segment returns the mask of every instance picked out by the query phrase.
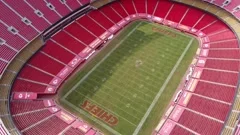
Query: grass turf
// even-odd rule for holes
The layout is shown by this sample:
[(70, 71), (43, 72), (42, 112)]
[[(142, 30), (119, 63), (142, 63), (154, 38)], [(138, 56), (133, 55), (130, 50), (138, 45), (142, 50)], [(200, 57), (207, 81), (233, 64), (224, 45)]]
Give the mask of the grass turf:
[[(64, 85), (61, 95), (63, 99), (61, 103), (69, 110), (75, 109), (75, 113), (82, 112), (80, 115), (87, 119), (92, 119), (91, 123), (95, 125), (101, 129), (102, 127), (97, 124), (108, 125), (101, 120), (81, 109), (81, 104), (87, 100), (115, 116), (119, 119), (119, 123), (111, 128), (119, 133), (125, 135), (129, 135), (133, 133), (156, 96), (163, 84), (192, 38), (177, 31), (168, 28), (164, 26), (160, 26), (152, 23), (138, 21), (132, 24), (126, 29), (109, 44), (110, 50), (115, 49), (110, 54), (108, 49), (99, 53), (100, 57), (92, 60), (93, 62), (87, 65), (87, 67), (79, 72)], [(195, 38), (191, 45), (173, 76), (164, 90), (139, 133), (140, 134), (151, 134), (152, 129), (155, 127), (172, 97), (196, 51), (198, 43)], [(106, 53), (109, 53), (109, 56), (105, 57)], [(71, 89), (78, 83), (75, 89)], [(98, 120), (98, 124), (92, 122)], [(70, 103), (72, 107), (67, 106)], [(88, 114), (88, 118), (84, 116)], [(119, 46), (116, 45), (120, 42)], [(101, 60), (101, 63), (97, 63)], [(124, 38), (125, 40), (121, 42)]]

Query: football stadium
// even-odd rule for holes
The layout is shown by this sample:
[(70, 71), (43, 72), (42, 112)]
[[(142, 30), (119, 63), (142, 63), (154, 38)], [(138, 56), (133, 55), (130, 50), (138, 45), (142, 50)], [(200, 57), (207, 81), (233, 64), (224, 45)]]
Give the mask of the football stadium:
[(235, 0), (0, 0), (0, 120), (0, 135), (240, 135), (240, 91), (239, 87), (240, 55), (240, 0)]

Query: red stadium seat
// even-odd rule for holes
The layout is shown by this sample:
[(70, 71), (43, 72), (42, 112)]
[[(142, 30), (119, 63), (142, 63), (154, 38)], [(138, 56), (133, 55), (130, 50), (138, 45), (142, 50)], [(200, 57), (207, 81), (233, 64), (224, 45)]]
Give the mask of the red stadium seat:
[(105, 32), (106, 30), (95, 22), (93, 20), (87, 16), (84, 16), (82, 17), (78, 19), (77, 18), (77, 22), (78, 22), (83, 26), (93, 33), (97, 36), (99, 36)]
[(47, 86), (45, 85), (35, 83), (19, 79), (17, 79), (17, 81), (16, 79), (12, 89), (14, 92), (31, 92), (40, 93), (44, 93), (45, 90)]
[(34, 7), (34, 8), (40, 10), (40, 12), (42, 12), (48, 21), (50, 21), (52, 24), (56, 22), (60, 19), (61, 16), (59, 15), (55, 12), (53, 11), (55, 10), (51, 10), (44, 1), (40, 1), (36, 2), (35, 0), (27, 0), (25, 1)]
[(239, 46), (238, 45), (238, 41), (235, 39), (233, 40), (220, 42), (210, 43), (210, 48), (238, 48)]
[(165, 15), (167, 15), (173, 5), (173, 3), (169, 1), (163, 0), (164, 1), (159, 1), (158, 8), (157, 6), (156, 11), (154, 15), (160, 17), (164, 19), (164, 18), (168, 16)]
[(223, 60), (211, 59), (207, 59), (206, 64), (205, 62), (205, 67), (207, 68), (218, 69), (222, 70), (235, 71), (239, 71), (239, 68), (238, 68), (240, 64), (240, 62), (239, 61), (227, 60)]
[(90, 31), (88, 31), (78, 24), (74, 22), (75, 23), (73, 23), (64, 29), (67, 31), (83, 42), (87, 45), (88, 45), (96, 39), (96, 37), (90, 33), (88, 32)]
[(220, 85), (214, 84), (200, 81), (197, 85), (195, 91), (194, 89), (194, 93), (195, 93), (208, 97), (223, 101), (228, 102), (229, 102), (229, 103), (233, 101), (236, 89), (237, 88), (231, 87)]
[(198, 96), (192, 95), (190, 101), (188, 103), (187, 108), (189, 108), (193, 110), (201, 113), (212, 117), (223, 121), (225, 120), (228, 114), (229, 108), (230, 110), (230, 105), (221, 103), (216, 101), (204, 98)]
[(133, 2), (136, 8), (138, 14), (139, 13), (146, 13), (146, 5), (147, 1), (133, 0)]
[(202, 75), (201, 74), (201, 79), (209, 81), (214, 82), (230, 85), (236, 86), (236, 85), (238, 81), (238, 73), (226, 72), (220, 71), (216, 71), (212, 70), (204, 69)]
[(41, 109), (45, 108), (44, 104), (42, 100), (36, 100), (32, 101), (32, 100), (27, 101), (13, 100), (15, 101), (11, 101), (11, 108), (10, 106), (11, 112), (13, 115), (23, 113), (32, 111)]
[(128, 15), (124, 9), (118, 1), (115, 2), (110, 5), (122, 18), (124, 18), (128, 16)]
[(67, 64), (76, 56), (70, 52), (59, 45), (58, 45), (52, 41), (50, 39), (42, 49), (41, 51), (42, 51), (51, 56), (61, 61), (61, 62), (65, 62), (63, 63)]
[(52, 135), (56, 135), (63, 131), (68, 125), (68, 124), (63, 121), (56, 116), (53, 116), (48, 119), (43, 121), (44, 122), (39, 123), (38, 125), (26, 130), (26, 131), (23, 132), (24, 135), (43, 134)]
[(194, 8), (190, 8), (185, 16), (182, 21), (181, 24), (191, 27), (193, 27), (205, 13), (200, 10), (198, 10)]
[[(46, 21), (45, 22), (44, 18), (39, 18), (33, 11), (33, 9), (24, 2), (21, 2), (17, 3), (11, 0), (6, 0), (6, 3), (16, 10), (17, 12), (23, 16), (27, 17), (32, 22), (33, 26), (35, 26), (39, 31), (43, 31), (48, 27), (51, 25)], [(31, 11), (33, 12), (28, 12)]]
[(79, 53), (87, 47), (82, 43), (80, 42), (70, 35), (69, 36), (66, 32), (62, 31), (61, 31), (59, 32), (55, 35), (54, 34), (54, 38), (53, 36), (52, 39), (59, 43), (68, 49), (77, 54)]
[(40, 52), (40, 53), (35, 54), (35, 56), (28, 62), (29, 64), (38, 68), (51, 74), (56, 75), (64, 68), (64, 65), (51, 58), (44, 54)]
[(106, 29), (110, 29), (113, 25), (114, 27), (114, 23), (112, 22), (102, 14), (98, 11), (91, 11), (88, 15), (94, 20)]
[(166, 18), (166, 19), (174, 22), (179, 23), (184, 16), (188, 8), (187, 6), (178, 4), (174, 4), (173, 8), (171, 10)]
[(17, 52), (14, 50), (12, 49), (14, 48), (11, 48), (6, 45), (1, 45), (0, 48), (0, 58), (4, 59), (5, 60), (9, 61), (15, 56)]
[(126, 0), (121, 0), (121, 3), (122, 5), (128, 13), (129, 15), (136, 14), (135, 8), (132, 1)]
[(153, 15), (156, 8), (156, 6), (157, 6), (159, 1), (157, 0), (148, 0), (147, 3), (147, 13), (151, 15)]
[(217, 19), (211, 15), (207, 14), (204, 14), (203, 18), (201, 18), (201, 20), (193, 27), (198, 30), (205, 28), (203, 27), (206, 27), (215, 21), (217, 21)]
[(18, 129), (22, 130), (36, 123), (49, 116), (52, 114), (48, 109), (44, 109), (46, 110), (42, 110), (29, 113), (18, 115), (14, 116), (13, 118), (15, 122), (17, 127), (18, 127)]
[(99, 11), (100, 11), (105, 15), (109, 17), (109, 19), (115, 23), (117, 23), (122, 20), (121, 16), (120, 16), (109, 6), (105, 6), (105, 7), (98, 10)]
[[(214, 120), (212, 120), (208, 118), (197, 114), (189, 111), (185, 110), (180, 118), (178, 122), (179, 123), (188, 128), (200, 134), (218, 134), (220, 133), (223, 126), (223, 123), (220, 123)], [(212, 126), (209, 126), (210, 125)]]
[(208, 57), (213, 58), (218, 58), (233, 59), (239, 59), (240, 57), (240, 50), (238, 49), (231, 49), (227, 50), (209, 50)]
[[(0, 10), (1, 8), (0, 16), (9, 16), (7, 17), (2, 17), (1, 20), (5, 23), (9, 25), (7, 26), (12, 26), (18, 30), (20, 35), (21, 35), (26, 38), (26, 39), (30, 41), (31, 40), (36, 36), (38, 35), (37, 31), (32, 27), (30, 25), (26, 25), (26, 24), (22, 22), (21, 17), (20, 17), (12, 11), (5, 5), (4, 4), (0, 4)], [(15, 22), (19, 22), (20, 23), (15, 23)], [(14, 18), (14, 22), (13, 20)]]

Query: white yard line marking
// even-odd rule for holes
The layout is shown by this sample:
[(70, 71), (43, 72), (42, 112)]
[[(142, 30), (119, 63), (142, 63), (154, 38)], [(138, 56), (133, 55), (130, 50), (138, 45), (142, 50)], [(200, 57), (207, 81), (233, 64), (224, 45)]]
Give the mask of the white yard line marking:
[[(136, 92), (140, 93), (142, 97), (142, 95), (149, 97), (148, 98), (152, 99), (152, 96), (146, 95), (146, 93), (145, 93), (140, 90), (130, 90), (132, 91), (126, 90), (127, 93), (132, 94)], [(139, 98), (145, 102), (149, 103), (150, 105), (151, 103), (152, 102), (147, 102), (149, 101), (145, 99), (147, 98), (137, 97)], [(115, 81), (122, 80), (121, 79), (120, 77), (118, 80), (116, 79), (112, 79)], [(149, 91), (147, 92), (151, 93), (155, 95), (156, 93), (151, 92), (153, 91)], [(120, 87), (118, 85), (111, 83), (111, 84), (117, 86), (115, 87)], [(119, 93), (117, 92), (116, 92), (114, 93)], [(126, 76), (122, 75), (123, 76), (125, 76), (123, 78)], [(106, 87), (107, 87), (107, 86), (106, 85)]]
[[(131, 34), (142, 24), (142, 22), (140, 23), (132, 30), (117, 44), (103, 59), (90, 70), (78, 83), (74, 85), (74, 87), (70, 90), (63, 96), (62, 101), (63, 101), (70, 106), (75, 109), (82, 114), (93, 120), (103, 127), (111, 132), (116, 135), (122, 135), (107, 125), (97, 119), (93, 119), (88, 113), (79, 108), (78, 108), (74, 105), (68, 101), (67, 102), (66, 97), (74, 91), (88, 76), (103, 62), (109, 57), (111, 53), (115, 51)], [(135, 123), (134, 125), (136, 126)]]
[(124, 39), (120, 41), (114, 48), (114, 49), (111, 50), (103, 59), (90, 70), (79, 82), (75, 85), (74, 86), (68, 93), (65, 94), (63, 98), (65, 98), (74, 90), (89, 76), (97, 67), (109, 57), (111, 53), (117, 49), (129, 36), (143, 23), (139, 23), (136, 27), (123, 38)]
[(178, 60), (176, 64), (170, 73), (163, 85), (155, 97), (152, 103), (148, 109), (144, 116), (140, 122), (138, 126), (135, 130), (133, 134), (133, 135), (137, 135), (142, 127), (144, 123), (148, 117), (150, 113), (154, 107), (162, 93), (166, 87), (168, 83), (172, 77), (177, 68), (180, 64), (186, 53), (190, 47), (194, 39), (195, 38), (192, 38), (182, 54)]
[[(118, 92), (114, 92), (114, 90), (107, 86), (103, 86), (104, 88), (110, 91), (112, 91), (116, 94), (121, 96), (118, 96), (126, 99), (131, 101), (133, 100), (127, 97), (123, 95), (125, 94), (121, 94)], [(138, 98), (141, 100), (145, 103), (150, 104), (150, 102), (148, 102), (142, 98)], [(106, 94), (104, 95), (109, 95), (109, 94), (103, 91), (98, 91), (101, 93)], [(132, 93), (128, 93), (130, 92), (126, 91), (129, 95), (134, 94)], [(133, 109), (137, 111), (137, 110), (138, 109), (133, 107)], [(96, 81), (92, 80), (93, 81), (96, 83), (98, 83)], [(141, 105), (139, 105), (142, 107), (145, 107)], [(91, 83), (85, 82), (89, 84)], [(95, 92), (91, 92), (89, 93), (93, 93)], [(115, 99), (118, 100), (120, 99)], [(146, 109), (148, 108), (143, 108)], [(84, 89), (86, 89), (85, 87)]]

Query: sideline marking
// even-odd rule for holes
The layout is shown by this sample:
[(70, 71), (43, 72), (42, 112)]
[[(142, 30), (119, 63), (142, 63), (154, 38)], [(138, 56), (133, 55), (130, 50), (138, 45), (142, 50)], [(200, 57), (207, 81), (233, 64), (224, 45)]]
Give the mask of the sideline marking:
[(163, 85), (155, 97), (152, 103), (149, 107), (143, 118), (142, 117), (141, 121), (135, 130), (133, 134), (133, 135), (137, 135), (142, 127), (144, 123), (148, 117), (153, 108), (157, 102), (163, 91), (167, 85), (169, 81), (172, 77), (176, 70), (179, 65), (184, 57), (186, 53), (190, 47), (194, 39), (195, 38), (192, 38), (182, 54), (178, 60), (174, 67), (165, 81)]

